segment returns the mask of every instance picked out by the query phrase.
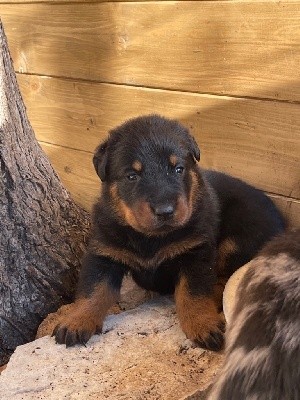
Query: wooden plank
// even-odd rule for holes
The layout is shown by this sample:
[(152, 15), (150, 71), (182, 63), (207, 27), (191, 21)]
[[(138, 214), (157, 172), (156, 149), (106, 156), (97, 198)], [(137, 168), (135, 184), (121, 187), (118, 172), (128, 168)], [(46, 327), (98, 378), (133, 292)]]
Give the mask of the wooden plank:
[[(33, 4), (38, 3), (59, 4), (64, 2), (68, 2), (68, 4), (79, 3), (98, 3), (107, 2), (107, 0), (63, 0), (65, 1), (59, 0), (0, 0), (0, 4)], [(120, 0), (108, 0), (111, 2), (120, 2)], [(136, 0), (126, 0), (126, 2), (136, 2)], [(146, 1), (157, 1), (155, 0), (143, 0)], [(195, 0), (198, 1), (208, 1), (206, 0)], [(189, 0), (179, 0), (182, 1), (191, 1)], [(211, 1), (220, 1), (218, 0), (208, 0)], [(255, 1), (262, 1), (260, 0), (252, 0)], [(173, 1), (171, 0), (165, 0), (168, 1)], [(231, 1), (229, 0), (223, 0), (226, 1)], [(242, 0), (240, 1), (244, 1), (246, 0)], [(273, 0), (271, 1), (275, 1), (277, 0)], [(296, 0), (291, 0), (294, 1)]]
[[(79, 3), (98, 3), (107, 2), (107, 0), (53, 0), (0, 0), (0, 4), (33, 4), (38, 3), (59, 4), (68, 2), (68, 4)], [(193, 0), (196, 1), (209, 1), (213, 2), (213, 1), (217, 2), (222, 1), (236, 1), (234, 0)], [(253, 0), (250, 2), (260, 2), (265, 1), (274, 2), (278, 2), (278, 0)], [(109, 0), (109, 2), (120, 2), (120, 0)], [(126, 0), (126, 2), (138, 2), (135, 0)], [(249, 2), (249, 0), (237, 0), (240, 2)], [(296, 2), (299, 0), (287, 0), (290, 2)], [(156, 0), (143, 0), (144, 2), (151, 1), (158, 1)], [(191, 2), (191, 0), (178, 0), (181, 1), (187, 1)], [(173, 0), (163, 0), (166, 1), (175, 1)]]
[(44, 143), (40, 143), (43, 149), (51, 161), (53, 167), (58, 174), (63, 184), (71, 194), (74, 201), (86, 209), (91, 210), (92, 205), (99, 194), (100, 186), (100, 181), (97, 176), (92, 163), (92, 154), (71, 149), (67, 149), (62, 147)]
[(300, 26), (300, 0), (294, 2), (286, 1), (275, 2), (271, 1), (251, 2), (227, 1), (143, 2), (66, 4), (5, 4), (1, 6), (1, 14), (17, 71), (34, 74), (69, 77), (106, 82), (114, 82), (134, 85), (205, 93), (296, 101), (300, 101)]
[(67, 147), (93, 152), (95, 148), (106, 135), (108, 131), (129, 118), (143, 114), (158, 113), (168, 117), (178, 119), (191, 130), (201, 147), (201, 161), (204, 166), (221, 170), (238, 176), (254, 184), (263, 190), (300, 199), (300, 105), (293, 104), (212, 96), (105, 84), (88, 83), (59, 79), (20, 75), (18, 79), (32, 124), (39, 140)]
[(270, 195), (270, 196), (274, 202), (279, 208), (282, 212), (291, 227), (300, 227), (300, 200), (288, 198), (280, 196)]
[[(25, 4), (44, 3), (50, 3), (48, 4), (57, 3), (62, 3), (63, 1), (61, 0), (0, 0), (0, 4)], [(76, 3), (100, 3), (108, 0), (64, 0), (67, 1), (68, 1), (69, 4)], [(112, 1), (120, 1), (118, 0), (109, 0)], [(125, 0), (128, 1), (136, 1), (134, 0)]]
[[(84, 152), (52, 145), (43, 143), (41, 143), (44, 150), (49, 157), (53, 166), (59, 175), (64, 185), (70, 192), (74, 200), (83, 207), (90, 211), (95, 200), (99, 193), (101, 184), (93, 168), (91, 158), (91, 154)], [(272, 198), (288, 220), (292, 226), (300, 226), (300, 200), (292, 199), (281, 196), (277, 196), (271, 195)]]

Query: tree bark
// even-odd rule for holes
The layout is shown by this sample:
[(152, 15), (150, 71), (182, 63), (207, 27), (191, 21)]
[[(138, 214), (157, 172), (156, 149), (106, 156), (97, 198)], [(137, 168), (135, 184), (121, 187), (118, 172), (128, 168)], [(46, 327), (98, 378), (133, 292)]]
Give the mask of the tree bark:
[(3, 28), (0, 20), (0, 198), (0, 365), (5, 364), (16, 347), (33, 339), (39, 324), (48, 313), (55, 311), (64, 303), (72, 301), (82, 254), (84, 250), (89, 226), (89, 215), (73, 202), (39, 145), (27, 117), (25, 107), (19, 90)]

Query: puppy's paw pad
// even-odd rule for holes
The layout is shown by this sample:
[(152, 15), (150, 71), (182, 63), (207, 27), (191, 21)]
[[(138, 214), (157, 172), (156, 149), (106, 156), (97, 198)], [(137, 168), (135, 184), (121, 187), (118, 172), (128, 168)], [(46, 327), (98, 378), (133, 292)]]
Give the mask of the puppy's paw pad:
[(196, 339), (195, 341), (199, 346), (207, 349), (213, 351), (219, 351), (223, 349), (224, 347), (224, 333), (219, 330), (215, 331), (211, 331), (206, 335)]
[(75, 345), (78, 344), (85, 345), (92, 336), (96, 333), (96, 329), (94, 330), (81, 330), (77, 329), (75, 330), (71, 330), (65, 326), (63, 325), (57, 325), (52, 334), (55, 338), (55, 340), (57, 344), (66, 344), (66, 347), (70, 347)]
[(211, 314), (209, 318), (202, 319), (198, 317), (193, 320), (189, 320), (190, 323), (183, 326), (183, 329), (186, 334), (188, 338), (195, 342), (197, 345), (209, 350), (216, 351), (222, 350), (224, 346), (224, 341), (225, 323), (223, 319), (216, 313), (213, 317)]
[(91, 318), (83, 318), (78, 319), (68, 318), (60, 322), (54, 329), (52, 334), (55, 338), (56, 343), (61, 344), (66, 344), (67, 347), (73, 346), (77, 344), (85, 345), (91, 337), (95, 334), (101, 333), (102, 329), (102, 325), (96, 325), (95, 321)]

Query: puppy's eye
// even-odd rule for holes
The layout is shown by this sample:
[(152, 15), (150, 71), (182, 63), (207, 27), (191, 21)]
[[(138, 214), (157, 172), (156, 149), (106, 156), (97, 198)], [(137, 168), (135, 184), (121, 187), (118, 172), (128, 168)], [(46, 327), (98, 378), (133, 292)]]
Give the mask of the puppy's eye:
[(136, 181), (138, 179), (138, 175), (135, 173), (131, 173), (127, 175), (127, 179), (130, 181)]
[(176, 174), (182, 174), (184, 171), (184, 167), (180, 166), (177, 166), (175, 169)]

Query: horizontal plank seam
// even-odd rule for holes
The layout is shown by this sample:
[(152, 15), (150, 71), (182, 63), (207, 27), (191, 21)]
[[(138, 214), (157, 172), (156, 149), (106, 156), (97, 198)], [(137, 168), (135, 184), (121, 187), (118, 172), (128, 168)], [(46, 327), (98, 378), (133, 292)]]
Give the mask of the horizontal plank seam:
[[(179, 2), (176, 0), (149, 0), (139, 1), (131, 0), (126, 1), (122, 0), (91, 1), (83, 1), (79, 0), (77, 1), (73, 0), (69, 1), (65, 0), (66, 1), (54, 1), (48, 0), (43, 1), (41, 0), (33, 1), (35, 0), (27, 1), (22, 0), (18, 1), (13, 1), (15, 2), (7, 1), (0, 1), (0, 4), (6, 5), (35, 4), (58, 5), (83, 4), (95, 4), (118, 3), (132, 3), (136, 4), (151, 3), (172, 3)], [(241, 3), (241, 0), (201, 0), (201, 3)], [(253, 3), (251, 2), (260, 3), (278, 3), (278, 0), (246, 0), (245, 3)], [(199, 0), (181, 0), (182, 3), (199, 3)], [(284, 3), (294, 3), (298, 2), (298, 0), (285, 0)]]
[[(85, 153), (89, 155), (93, 155), (93, 152), (92, 152), (85, 150), (71, 147), (62, 145), (58, 145), (50, 142), (39, 140), (40, 145), (47, 145), (52, 146), (57, 148), (61, 148), (78, 152)], [(265, 192), (267, 195), (274, 196), (282, 198), (286, 200), (290, 200), (294, 202), (300, 203), (300, 199), (296, 198), (286, 195), (279, 194), (274, 192)]]
[(300, 204), (300, 199), (292, 197), (288, 195), (284, 195), (272, 192), (264, 192), (268, 195), (272, 197), (274, 196), (275, 197), (280, 198), (285, 200), (289, 200), (293, 202), (298, 203)]
[[(35, 0), (29, 1), (25, 1), (21, 0), (19, 1), (13, 1), (15, 2), (8, 1), (2, 2), (4, 1), (0, 1), (0, 4), (7, 5), (18, 5), (22, 4), (27, 5), (37, 4), (54, 5), (60, 5), (81, 4), (99, 4), (108, 3), (125, 2), (120, 0), (113, 1), (115, 0), (109, 1), (84, 1), (80, 0), (76, 1), (58, 1), (44, 0), (46, 1), (41, 0), (33, 1)], [(148, 2), (155, 1), (157, 0), (145, 0), (145, 2)], [(221, 1), (219, 0), (204, 0), (207, 1)], [(165, 1), (174, 1), (172, 0), (162, 0)], [(136, 2), (133, 0), (131, 1), (127, 1), (130, 2)], [(230, 0), (223, 0), (226, 1), (232, 1)]]
[(45, 144), (44, 145), (54, 146), (53, 147), (66, 149), (78, 152), (85, 153), (91, 155), (95, 154), (93, 152), (81, 149), (72, 147), (71, 146), (59, 145), (55, 143), (47, 141), (39, 140), (38, 141), (41, 145)]
[(161, 87), (147, 86), (135, 84), (128, 85), (128, 84), (116, 82), (106, 81), (102, 81), (89, 79), (68, 77), (64, 76), (48, 75), (39, 74), (35, 73), (22, 73), (15, 71), (17, 75), (24, 76), (34, 76), (44, 78), (49, 78), (68, 81), (83, 83), (87, 83), (104, 84), (124, 87), (137, 88), (147, 89), (147, 90), (172, 92), (180, 94), (180, 93), (206, 96), (222, 97), (230, 99), (234, 99), (249, 100), (259, 101), (280, 103), (291, 104), (300, 104), (300, 101), (294, 100), (288, 100), (268, 98), (263, 97), (247, 96), (241, 96), (229, 94), (225, 94), (216, 92), (202, 92), (190, 91), (182, 89), (178, 90), (178, 89), (167, 88)]

